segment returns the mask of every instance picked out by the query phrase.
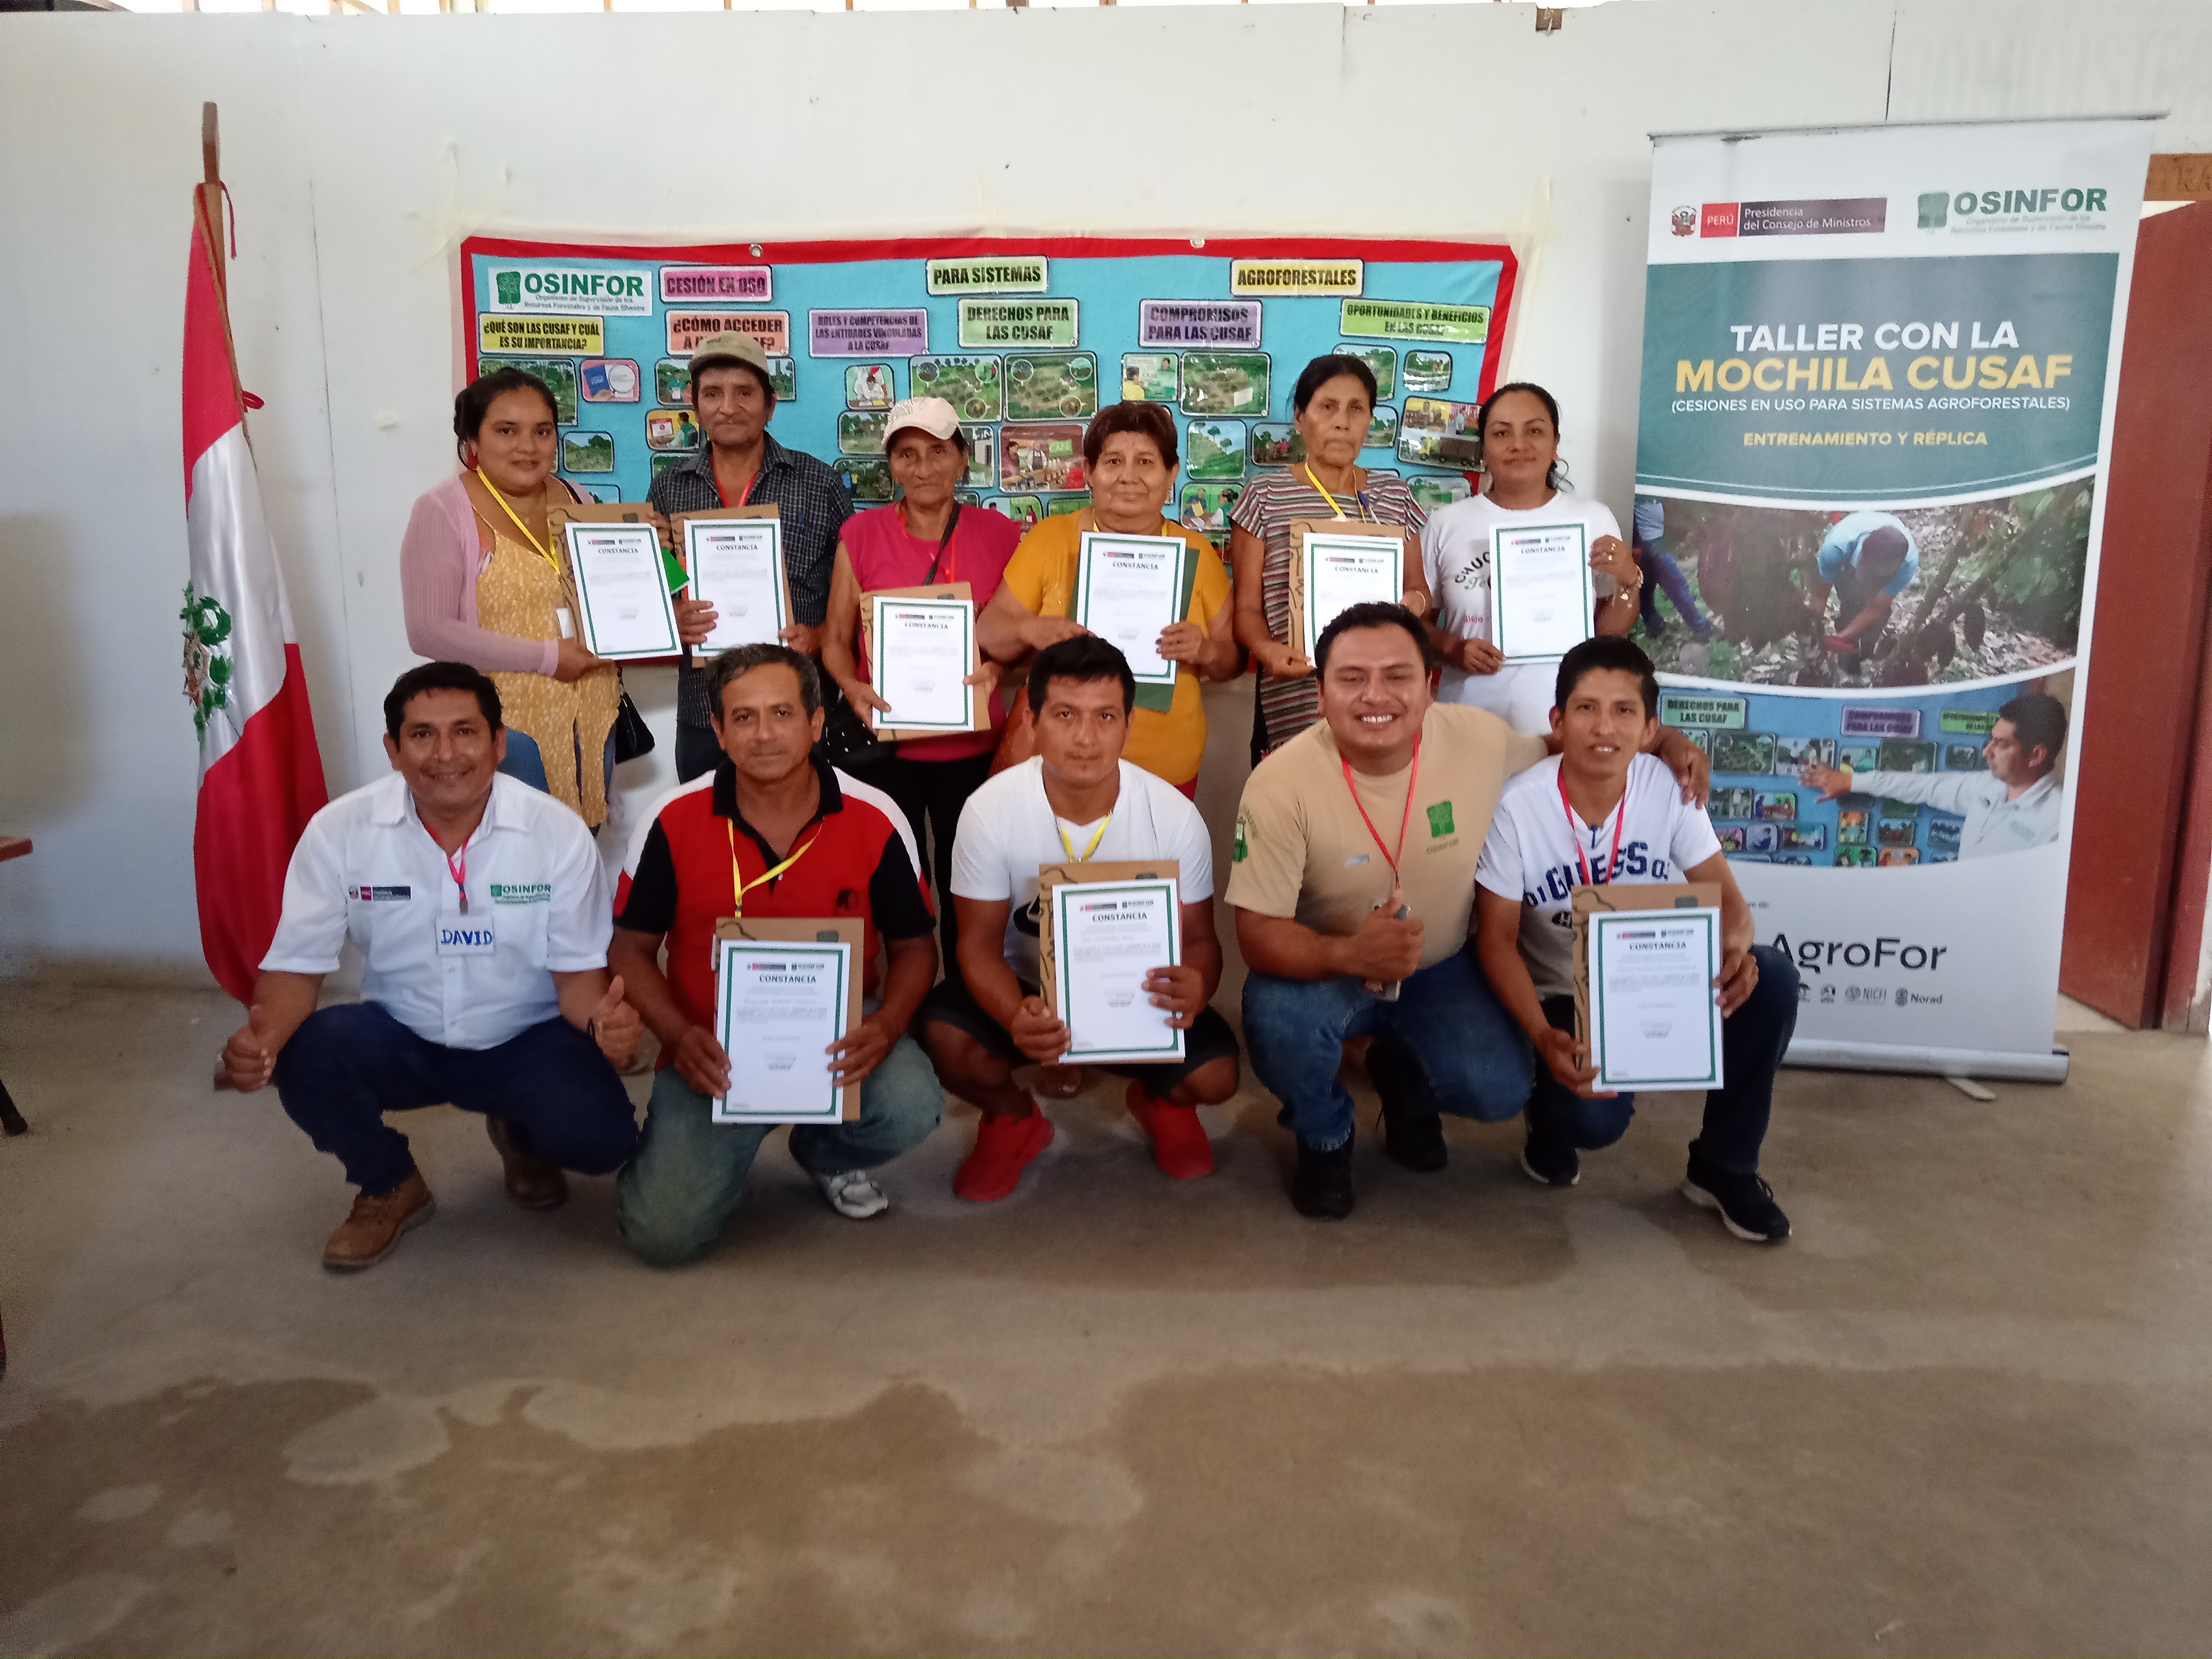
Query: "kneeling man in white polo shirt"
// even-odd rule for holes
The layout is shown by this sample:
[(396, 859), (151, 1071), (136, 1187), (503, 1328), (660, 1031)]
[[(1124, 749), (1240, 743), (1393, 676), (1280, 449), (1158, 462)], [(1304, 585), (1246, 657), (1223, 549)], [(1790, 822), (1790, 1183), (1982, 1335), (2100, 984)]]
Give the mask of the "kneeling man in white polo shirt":
[[(279, 925), (255, 988), (248, 1023), (229, 1038), (222, 1060), (231, 1083), (249, 1092), (275, 1079), (284, 1109), (320, 1149), (338, 1158), (360, 1194), (325, 1250), (328, 1267), (374, 1266), (435, 1208), (404, 1135), (383, 1122), (384, 1113), (445, 1103), (482, 1114), (506, 1164), (507, 1192), (526, 1207), (553, 1207), (567, 1197), (562, 1170), (609, 1174), (629, 1158), (637, 1135), (634, 1112), (616, 1070), (635, 1054), (641, 1024), (605, 967), (613, 913), (591, 831), (555, 798), (495, 771), (506, 750), (499, 696), (489, 678), (465, 665), (434, 661), (402, 675), (386, 700), (386, 748), (395, 775), (334, 800), (312, 818), (290, 860)], [(366, 952), (362, 1001), (316, 1010), (318, 993), (349, 935)]]

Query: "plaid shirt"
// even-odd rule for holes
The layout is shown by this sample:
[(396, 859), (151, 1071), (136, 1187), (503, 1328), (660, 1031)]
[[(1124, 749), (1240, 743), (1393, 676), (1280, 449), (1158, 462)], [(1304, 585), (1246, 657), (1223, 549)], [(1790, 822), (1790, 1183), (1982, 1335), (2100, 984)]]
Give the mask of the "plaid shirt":
[[(793, 612), (798, 622), (817, 628), (823, 621), (839, 532), (854, 510), (839, 476), (815, 457), (782, 447), (772, 435), (763, 433), (764, 453), (749, 501), (754, 505), (772, 504), (779, 507)], [(647, 499), (663, 514), (717, 510), (724, 505), (714, 473), (711, 447), (702, 447), (652, 481)], [(678, 724), (704, 729), (711, 726), (702, 666), (678, 667)]]

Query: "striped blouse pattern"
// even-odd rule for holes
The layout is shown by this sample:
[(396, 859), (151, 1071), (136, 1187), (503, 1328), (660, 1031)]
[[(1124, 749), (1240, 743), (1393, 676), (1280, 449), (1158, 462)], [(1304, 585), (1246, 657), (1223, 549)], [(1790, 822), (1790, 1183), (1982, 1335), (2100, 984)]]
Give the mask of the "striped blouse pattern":
[[(1297, 467), (1264, 473), (1244, 489), (1231, 515), (1232, 523), (1262, 541), (1261, 604), (1270, 635), (1287, 643), (1290, 635), (1289, 576), (1294, 551), (1289, 526), (1297, 520), (1329, 520), (1337, 511)], [(1317, 690), (1314, 678), (1286, 678), (1261, 672), (1258, 692), (1270, 749), (1279, 745), (1319, 719)], [(1419, 532), (1426, 519), (1402, 477), (1369, 471), (1364, 507), (1340, 493), (1335, 499), (1347, 516), (1407, 527)]]

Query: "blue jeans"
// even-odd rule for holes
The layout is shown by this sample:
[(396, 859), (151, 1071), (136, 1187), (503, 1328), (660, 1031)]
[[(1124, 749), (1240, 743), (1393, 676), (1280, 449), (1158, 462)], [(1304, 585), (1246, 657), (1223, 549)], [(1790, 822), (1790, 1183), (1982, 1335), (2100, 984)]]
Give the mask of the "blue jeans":
[[(1774, 1076), (1792, 1036), (1799, 1005), (1800, 975), (1788, 956), (1771, 946), (1753, 945), (1759, 976), (1753, 993), (1723, 1024), (1723, 1087), (1708, 1091), (1701, 1133), (1691, 1145), (1692, 1156), (1726, 1174), (1755, 1174), (1761, 1145), (1770, 1120)], [(1540, 1064), (1528, 1109), (1530, 1142), (1590, 1151), (1611, 1146), (1622, 1137), (1632, 1115), (1635, 1096), (1630, 1092), (1603, 1099), (1586, 1099), (1565, 1088)], [(1571, 1030), (1575, 1024), (1572, 997), (1552, 997), (1542, 1002), (1546, 1016), (1555, 1029)]]
[(1284, 1103), (1282, 1118), (1304, 1144), (1323, 1151), (1341, 1146), (1353, 1133), (1354, 1103), (1337, 1078), (1342, 1045), (1347, 1039), (1370, 1035), (1390, 1054), (1393, 1070), (1424, 1089), (1433, 1109), (1492, 1122), (1516, 1116), (1528, 1100), (1531, 1078), (1530, 1048), (1518, 1027), (1495, 999), (1468, 946), (1406, 979), (1395, 1003), (1370, 995), (1352, 976), (1301, 982), (1255, 972), (1248, 976), (1243, 1004), (1245, 1036), (1255, 1075)]
[[(535, 739), (509, 726), (507, 732), (507, 755), (496, 769), (543, 793), (550, 793), (540, 747)], [(603, 761), (603, 794), (611, 795), (612, 770), (615, 763), (614, 739), (611, 731), (605, 743)]]
[[(658, 1073), (635, 1156), (618, 1178), (618, 1220), (623, 1235), (639, 1256), (653, 1266), (678, 1266), (707, 1252), (740, 1205), (749, 1172), (759, 1148), (775, 1125), (714, 1123), (710, 1099), (692, 1088), (672, 1066)], [(836, 1125), (793, 1125), (788, 1139), (793, 1158), (811, 1175), (830, 1176), (876, 1167), (906, 1152), (927, 1137), (941, 1119), (945, 1097), (933, 1068), (913, 1036), (903, 1035), (860, 1085), (860, 1117)]]
[(1683, 621), (1695, 632), (1705, 632), (1711, 625), (1700, 613), (1687, 581), (1676, 560), (1664, 549), (1663, 541), (1639, 542), (1638, 548), (1648, 579), (1640, 592), (1641, 617), (1647, 632), (1656, 635), (1664, 625), (1657, 606), (1657, 590), (1662, 587)]
[(617, 1074), (592, 1038), (557, 1016), (484, 1050), (443, 1047), (422, 1037), (374, 1001), (324, 1007), (307, 1018), (278, 1054), (274, 1078), (284, 1110), (320, 1150), (340, 1158), (349, 1180), (369, 1194), (389, 1193), (416, 1169), (405, 1137), (383, 1121), (383, 1113), (449, 1103), (461, 1109), (501, 1117), (518, 1126), (539, 1156), (565, 1169), (592, 1176), (614, 1171), (629, 1156), (638, 1138), (635, 1114)]

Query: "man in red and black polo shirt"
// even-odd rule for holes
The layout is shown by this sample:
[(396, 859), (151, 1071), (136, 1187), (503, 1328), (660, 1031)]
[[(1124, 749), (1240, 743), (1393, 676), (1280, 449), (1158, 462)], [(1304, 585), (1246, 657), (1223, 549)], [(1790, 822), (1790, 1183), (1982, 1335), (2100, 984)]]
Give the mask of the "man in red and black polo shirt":
[[(661, 1057), (638, 1151), (618, 1180), (620, 1228), (647, 1262), (673, 1266), (707, 1251), (739, 1203), (751, 1163), (770, 1126), (714, 1123), (711, 1102), (729, 1089), (732, 1061), (714, 1035), (715, 922), (726, 917), (860, 918), (865, 925), (863, 1022), (830, 1052), (833, 1079), (861, 1085), (860, 1118), (837, 1126), (795, 1125), (790, 1150), (839, 1212), (857, 1220), (883, 1212), (889, 1201), (866, 1172), (919, 1143), (940, 1120), (944, 1097), (932, 1066), (906, 1028), (936, 975), (933, 925), (908, 821), (889, 796), (811, 758), (823, 721), (819, 675), (811, 660), (783, 645), (751, 645), (720, 654), (706, 672), (710, 713), (724, 757), (714, 770), (665, 797), (635, 838), (617, 890), (611, 963), (619, 963), (629, 1001), (661, 1042)], [(666, 973), (658, 964), (664, 939), (669, 950)]]

